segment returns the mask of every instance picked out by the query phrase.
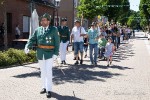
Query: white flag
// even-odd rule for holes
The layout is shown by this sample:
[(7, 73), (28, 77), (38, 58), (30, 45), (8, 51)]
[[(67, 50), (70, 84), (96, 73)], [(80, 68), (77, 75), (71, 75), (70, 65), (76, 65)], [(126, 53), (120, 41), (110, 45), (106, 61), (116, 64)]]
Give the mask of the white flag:
[(34, 34), (35, 29), (39, 27), (39, 17), (36, 10), (35, 8), (31, 16), (30, 21), (30, 37), (33, 32)]

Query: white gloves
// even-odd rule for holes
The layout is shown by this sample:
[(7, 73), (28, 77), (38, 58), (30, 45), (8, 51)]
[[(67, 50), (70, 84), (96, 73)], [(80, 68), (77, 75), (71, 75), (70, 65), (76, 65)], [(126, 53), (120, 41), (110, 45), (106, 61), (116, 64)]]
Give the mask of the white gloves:
[(24, 49), (25, 54), (28, 54), (30, 50), (27, 48)]
[(58, 58), (57, 55), (53, 55), (53, 59), (56, 60)]

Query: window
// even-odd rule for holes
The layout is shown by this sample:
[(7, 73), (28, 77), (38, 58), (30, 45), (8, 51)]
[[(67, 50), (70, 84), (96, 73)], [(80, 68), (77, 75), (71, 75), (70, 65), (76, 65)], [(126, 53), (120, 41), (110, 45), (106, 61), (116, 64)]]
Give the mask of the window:
[(26, 16), (23, 16), (23, 32), (29, 32), (30, 22), (30, 17)]
[(12, 33), (12, 13), (7, 13), (7, 31), (8, 33)]

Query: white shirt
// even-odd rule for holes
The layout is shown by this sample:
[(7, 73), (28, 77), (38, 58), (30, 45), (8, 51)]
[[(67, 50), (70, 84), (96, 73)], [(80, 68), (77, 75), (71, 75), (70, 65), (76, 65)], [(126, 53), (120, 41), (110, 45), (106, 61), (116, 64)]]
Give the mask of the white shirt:
[(74, 42), (84, 42), (83, 38), (84, 37), (79, 35), (81, 34), (86, 34), (86, 32), (84, 28), (82, 27), (78, 27), (78, 29), (75, 25), (75, 27), (73, 27), (71, 35), (75, 36), (74, 37)]
[(99, 26), (97, 27), (98, 33), (99, 37), (101, 35), (101, 31)]
[(16, 35), (20, 35), (20, 31), (18, 27), (16, 27), (15, 31), (16, 29)]
[(46, 27), (43, 27), (43, 33), (45, 33), (45, 28), (46, 30), (46, 32), (49, 26)]

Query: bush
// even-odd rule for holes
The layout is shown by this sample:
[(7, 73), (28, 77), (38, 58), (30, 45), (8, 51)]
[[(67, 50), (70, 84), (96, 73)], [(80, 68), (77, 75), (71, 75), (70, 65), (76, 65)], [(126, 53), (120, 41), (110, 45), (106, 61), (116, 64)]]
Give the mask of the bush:
[(23, 50), (19, 50), (11, 48), (7, 51), (2, 51), (4, 52), (0, 51), (0, 67), (5, 66), (16, 65), (20, 64), (19, 65), (25, 64), (23, 63), (36, 62), (37, 61), (35, 51), (31, 50), (29, 54), (25, 54)]

